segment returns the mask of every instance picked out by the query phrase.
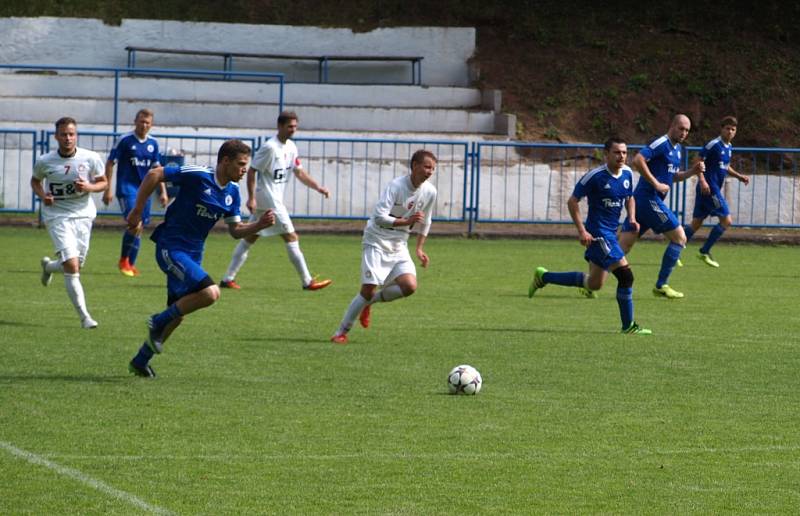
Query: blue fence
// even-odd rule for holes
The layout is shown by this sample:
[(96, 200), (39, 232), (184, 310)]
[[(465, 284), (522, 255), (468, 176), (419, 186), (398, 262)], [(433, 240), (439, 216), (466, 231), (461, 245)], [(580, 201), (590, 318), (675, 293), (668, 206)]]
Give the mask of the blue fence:
[[(295, 181), (290, 181), (285, 191), (285, 200), (294, 218), (335, 219), (367, 219), (384, 186), (393, 178), (408, 173), (410, 156), (416, 149), (427, 148), (439, 157), (437, 171), (431, 180), (439, 191), (434, 220), (467, 223), (469, 233), (480, 223), (571, 224), (566, 202), (579, 178), (587, 171), (602, 163), (602, 146), (592, 144), (549, 144), (506, 142), (476, 142), (437, 140), (337, 138), (296, 138), (296, 142), (304, 167), (332, 193), (328, 200)], [(800, 149), (782, 148), (735, 148), (731, 166), (751, 178), (747, 187), (732, 178), (725, 183), (725, 193), (736, 226), (800, 228)], [(53, 131), (0, 130), (2, 205), (0, 211), (34, 212), (38, 206), (29, 185), (33, 163), (38, 155), (54, 146)], [(219, 145), (227, 138), (238, 137), (257, 149), (265, 139), (227, 135), (210, 135), (155, 134), (164, 153), (169, 147), (182, 151), (188, 163), (214, 165)], [(673, 185), (667, 202), (685, 223), (691, 218), (696, 180)], [(107, 157), (119, 133), (86, 131), (79, 134), (79, 144)], [(101, 213), (119, 213), (117, 204), (104, 207), (98, 194), (94, 194)], [(699, 148), (688, 147), (684, 167)], [(642, 146), (632, 145), (628, 147), (631, 155)], [(155, 215), (164, 211), (154, 204)]]
[(46, 65), (31, 65), (18, 64), (14, 65), (0, 65), (0, 69), (20, 70), (84, 72), (106, 74), (113, 74), (113, 112), (112, 116), (114, 133), (119, 130), (120, 78), (123, 74), (129, 75), (163, 77), (189, 77), (195, 79), (199, 78), (225, 80), (232, 78), (238, 78), (256, 80), (272, 83), (278, 82), (278, 113), (283, 112), (284, 99), (285, 76), (281, 73), (255, 72), (244, 72), (150, 68), (135, 68), (93, 67)]

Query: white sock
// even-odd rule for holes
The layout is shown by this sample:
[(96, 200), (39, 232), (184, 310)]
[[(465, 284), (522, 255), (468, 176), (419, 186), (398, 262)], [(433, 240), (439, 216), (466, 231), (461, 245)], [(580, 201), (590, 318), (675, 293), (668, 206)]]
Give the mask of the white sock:
[(247, 260), (250, 248), (253, 244), (244, 239), (241, 239), (234, 250), (228, 269), (223, 277), (223, 281), (233, 281), (241, 268)]
[(337, 334), (345, 334), (351, 329), (355, 321), (365, 306), (369, 305), (369, 302), (359, 294), (354, 297), (344, 315), (343, 319), (337, 332)]
[(49, 273), (62, 272), (63, 272), (63, 265), (57, 260), (50, 260), (45, 267), (45, 271)]
[(290, 260), (296, 269), (301, 278), (303, 286), (307, 286), (313, 280), (307, 266), (303, 253), (300, 249), (298, 240), (293, 242), (287, 242), (286, 245), (287, 252)]
[(89, 315), (86, 305), (84, 293), (82, 285), (80, 281), (80, 273), (64, 273), (64, 279), (67, 293), (71, 301), (82, 320), (90, 316)]
[(370, 304), (377, 302), (389, 302), (403, 297), (403, 293), (401, 288), (397, 285), (391, 285), (386, 287), (375, 293), (370, 301)]

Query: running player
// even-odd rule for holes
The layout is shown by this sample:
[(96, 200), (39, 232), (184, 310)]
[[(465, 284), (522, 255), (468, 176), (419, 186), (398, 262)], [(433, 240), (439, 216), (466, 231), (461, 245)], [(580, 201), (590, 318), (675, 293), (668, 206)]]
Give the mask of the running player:
[(205, 241), (210, 230), (221, 217), (228, 225), (229, 234), (235, 238), (242, 238), (275, 224), (275, 219), (271, 210), (265, 211), (257, 220), (247, 224), (242, 223), (239, 210), (240, 198), (238, 182), (245, 174), (250, 160), (250, 147), (238, 140), (228, 140), (219, 148), (216, 167), (184, 166), (157, 167), (146, 175), (138, 192), (135, 204), (128, 217), (129, 227), (133, 230), (140, 226), (146, 202), (159, 183), (168, 182), (180, 187), (178, 195), (167, 210), (164, 222), (158, 226), (150, 237), (156, 244), (156, 261), (167, 277), (167, 309), (148, 318), (148, 336), (129, 365), (129, 370), (138, 376), (155, 377), (155, 373), (149, 363), (154, 354), (162, 352), (164, 343), (186, 315), (211, 305), (219, 299), (220, 289), (201, 266)]
[(33, 190), (43, 203), (42, 214), (56, 251), (57, 261), (44, 256), (40, 262), (42, 268), (41, 281), (44, 286), (49, 286), (54, 272), (63, 272), (67, 294), (79, 315), (82, 328), (89, 329), (97, 328), (98, 324), (89, 314), (86, 304), (84, 291), (80, 279), (80, 270), (86, 258), (89, 248), (93, 220), (96, 216), (96, 207), (89, 193), (105, 191), (107, 185), (102, 161), (97, 153), (77, 146), (77, 121), (68, 117), (64, 117), (55, 122), (55, 138), (58, 143), (58, 149), (43, 155), (36, 161), (30, 183)]
[(308, 290), (317, 290), (327, 287), (332, 281), (328, 279), (318, 280), (310, 274), (305, 258), (299, 246), (299, 238), (283, 201), (285, 187), (290, 178), (291, 171), (301, 183), (322, 194), (326, 198), (330, 197), (328, 189), (318, 184), (301, 165), (296, 144), (290, 139), (298, 128), (298, 117), (293, 111), (283, 111), (277, 119), (277, 135), (270, 138), (256, 153), (247, 175), (248, 202), (247, 207), (251, 214), (250, 221), (257, 220), (263, 212), (269, 209), (274, 211), (278, 223), (270, 228), (242, 239), (235, 248), (228, 268), (220, 283), (220, 287), (238, 289), (242, 288), (235, 282), (235, 277), (247, 259), (250, 248), (260, 236), (268, 236), (280, 234), (285, 243), (289, 259), (294, 266), (301, 279), (302, 288)]
[[(149, 135), (153, 123), (154, 113), (148, 109), (140, 109), (135, 118), (134, 130), (121, 136), (109, 155), (104, 169), (108, 185), (102, 199), (105, 205), (109, 205), (113, 199), (111, 187), (115, 163), (119, 165), (115, 191), (123, 216), (126, 220), (135, 202), (138, 187), (149, 170), (159, 165), (160, 154), (157, 140)], [(142, 226), (132, 232), (129, 228), (123, 233), (120, 257), (118, 264), (119, 269), (122, 274), (129, 277), (137, 276), (139, 272), (135, 265), (140, 247)], [(168, 200), (166, 187), (162, 182), (159, 186), (159, 199), (162, 207), (166, 207)], [(149, 197), (142, 213), (143, 226), (149, 224), (151, 202)]]
[[(589, 264), (589, 273), (575, 272), (549, 272), (543, 267), (537, 267), (528, 292), (529, 299), (540, 289), (549, 284), (583, 288), (592, 292), (601, 289), (610, 271), (618, 280), (617, 296), (623, 334), (649, 335), (653, 331), (641, 327), (634, 321), (633, 292), (633, 274), (617, 239), (617, 231), (624, 204), (627, 214), (626, 223), (635, 231), (639, 226), (636, 220), (636, 204), (633, 199), (632, 170), (626, 165), (627, 145), (621, 138), (610, 138), (604, 144), (606, 164), (590, 171), (580, 179), (567, 203), (571, 217), (578, 231), (579, 241), (586, 249), (584, 257)], [(587, 197), (588, 211), (586, 222), (582, 221), (579, 203), (583, 197)]]
[(668, 284), (668, 279), (686, 245), (686, 236), (676, 216), (663, 201), (674, 182), (682, 181), (704, 170), (704, 163), (698, 162), (688, 171), (680, 171), (682, 150), (681, 143), (687, 138), (691, 125), (689, 118), (681, 113), (674, 116), (667, 133), (653, 141), (639, 152), (633, 160), (633, 166), (641, 175), (634, 192), (634, 197), (636, 204), (636, 213), (639, 224), (636, 229), (626, 222), (621, 229), (620, 244), (626, 256), (640, 236), (649, 230), (657, 234), (663, 233), (670, 241), (663, 255), (660, 271), (653, 291), (654, 295), (672, 299), (684, 298), (684, 294), (673, 289)]
[[(362, 240), (363, 248), (361, 267), (361, 288), (359, 293), (354, 297), (346, 311), (339, 327), (330, 340), (336, 344), (347, 344), (348, 334), (358, 316), (364, 329), (370, 326), (370, 306), (377, 302), (389, 302), (412, 295), (417, 289), (416, 269), (409, 252), (407, 242), (412, 229), (417, 233), (416, 255), (424, 269), (431, 261), (423, 249), (430, 227), (437, 194), (435, 187), (428, 181), (434, 173), (437, 161), (434, 154), (425, 150), (418, 150), (412, 156), (410, 174), (395, 178), (387, 186), (376, 205), (372, 216), (367, 223)], [(384, 286), (377, 291), (379, 285)]]
[(700, 151), (700, 158), (705, 162), (705, 172), (698, 175), (698, 181), (692, 220), (690, 224), (684, 227), (688, 242), (701, 226), (705, 218), (715, 215), (718, 219), (718, 224), (714, 226), (698, 254), (698, 258), (711, 267), (719, 267), (719, 263), (712, 258), (710, 250), (732, 223), (732, 219), (727, 202), (722, 191), (726, 176), (728, 174), (748, 186), (750, 180), (749, 176), (739, 173), (730, 166), (732, 147), (732, 140), (736, 134), (738, 121), (732, 116), (727, 116), (722, 119), (720, 135), (707, 143)]

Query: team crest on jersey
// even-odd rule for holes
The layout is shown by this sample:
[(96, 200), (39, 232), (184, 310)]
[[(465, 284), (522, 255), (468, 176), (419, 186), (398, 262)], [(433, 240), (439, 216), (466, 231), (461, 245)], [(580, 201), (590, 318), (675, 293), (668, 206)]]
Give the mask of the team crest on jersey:
[(225, 200), (224, 199), (226, 207), (231, 205), (233, 200), (231, 195), (226, 195)]
[(628, 189), (630, 187), (630, 183), (629, 180), (625, 179), (623, 182), (623, 184), (624, 188)]
[(84, 163), (82, 163), (78, 165), (78, 171), (79, 173), (84, 172), (88, 169), (87, 165)]
[(412, 209), (414, 207), (415, 203), (414, 201), (410, 201), (408, 204), (407, 209)]

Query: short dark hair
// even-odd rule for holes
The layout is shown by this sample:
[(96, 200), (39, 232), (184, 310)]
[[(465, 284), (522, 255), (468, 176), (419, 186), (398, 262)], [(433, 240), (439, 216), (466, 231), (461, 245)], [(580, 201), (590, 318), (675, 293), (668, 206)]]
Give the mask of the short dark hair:
[(612, 145), (619, 144), (623, 144), (627, 145), (626, 141), (622, 138), (618, 136), (614, 136), (609, 138), (608, 138), (604, 144), (604, 150), (609, 152), (612, 146)]
[(241, 140), (235, 139), (224, 141), (218, 152), (217, 163), (221, 162), (223, 158), (227, 157), (232, 160), (241, 154), (251, 155), (251, 148)]
[(59, 130), (60, 126), (64, 125), (68, 125), (71, 124), (76, 126), (77, 128), (77, 124), (76, 120), (70, 117), (62, 117), (55, 122), (55, 126), (56, 132)]
[(423, 163), (425, 158), (431, 158), (434, 162), (438, 162), (438, 160), (434, 154), (430, 151), (422, 149), (415, 151), (411, 158), (411, 164), (412, 168), (415, 163)]
[(726, 116), (721, 120), (720, 127), (731, 126), (737, 127), (738, 123), (737, 119), (733, 116), (729, 115), (727, 116)]
[(299, 120), (297, 115), (294, 111), (290, 111), (282, 111), (279, 115), (277, 119), (278, 125), (283, 125), (287, 124), (290, 120)]
[(139, 118), (140, 116), (144, 116), (153, 118), (154, 117), (154, 113), (151, 109), (147, 108), (141, 108), (137, 113), (135, 117), (135, 120)]

